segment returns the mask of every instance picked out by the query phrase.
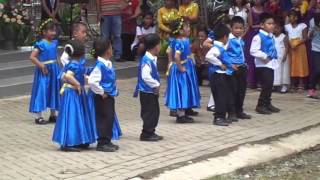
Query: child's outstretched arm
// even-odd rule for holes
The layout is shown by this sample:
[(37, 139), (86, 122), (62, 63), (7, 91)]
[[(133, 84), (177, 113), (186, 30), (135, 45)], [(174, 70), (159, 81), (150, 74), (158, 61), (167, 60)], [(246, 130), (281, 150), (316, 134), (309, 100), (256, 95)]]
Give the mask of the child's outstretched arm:
[(39, 51), (38, 49), (34, 49), (31, 53), (30, 58), (31, 62), (41, 69), (42, 73), (45, 75), (49, 74), (48, 73), (48, 70), (45, 65), (46, 64), (41, 63), (38, 59)]

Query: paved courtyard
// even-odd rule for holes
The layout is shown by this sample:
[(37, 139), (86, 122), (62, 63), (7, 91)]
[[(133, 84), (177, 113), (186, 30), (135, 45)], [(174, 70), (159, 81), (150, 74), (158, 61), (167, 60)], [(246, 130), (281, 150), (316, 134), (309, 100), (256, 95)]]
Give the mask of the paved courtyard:
[(306, 98), (304, 94), (273, 94), (274, 104), (282, 109), (281, 113), (266, 116), (255, 114), (254, 110), (258, 93), (257, 91), (248, 91), (245, 106), (247, 112), (255, 117), (250, 120), (244, 120), (227, 127), (212, 126), (212, 114), (206, 111), (206, 104), (210, 95), (207, 87), (201, 88), (202, 96), (202, 108), (199, 117), (195, 117), (196, 123), (192, 124), (176, 124), (175, 119), (168, 116), (168, 111), (163, 105), (163, 97), (161, 101), (161, 114), (158, 133), (166, 138), (160, 142), (142, 142), (138, 140), (142, 122), (139, 117), (140, 107), (138, 99), (132, 98), (132, 94), (136, 83), (136, 79), (118, 80), (120, 95), (116, 100), (116, 109), (124, 135), (117, 143), (121, 149), (115, 153), (96, 152), (93, 145), (90, 150), (77, 153), (63, 152), (59, 151), (59, 147), (51, 141), (53, 124), (42, 126), (35, 125), (33, 118), (28, 112), (29, 97), (22, 97), (0, 100), (0, 179), (95, 179), (127, 179), (151, 170), (162, 168), (180, 162), (184, 162), (231, 147), (248, 142), (261, 140), (273, 136), (278, 135), (320, 123), (320, 101)]

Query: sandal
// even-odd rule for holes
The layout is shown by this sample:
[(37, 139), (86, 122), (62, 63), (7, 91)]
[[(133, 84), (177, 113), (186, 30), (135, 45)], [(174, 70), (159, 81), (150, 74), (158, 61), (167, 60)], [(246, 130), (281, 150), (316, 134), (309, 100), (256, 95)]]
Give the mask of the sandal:
[(35, 121), (36, 124), (40, 125), (44, 125), (48, 123), (49, 122), (45, 121), (41, 116), (40, 118), (36, 118)]

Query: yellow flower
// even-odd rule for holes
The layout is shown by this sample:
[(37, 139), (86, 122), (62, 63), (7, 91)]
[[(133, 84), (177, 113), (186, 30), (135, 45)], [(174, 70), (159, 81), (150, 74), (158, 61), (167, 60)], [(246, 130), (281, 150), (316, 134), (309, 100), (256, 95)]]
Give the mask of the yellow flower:
[(20, 26), (21, 25), (24, 23), (20, 20), (17, 20), (17, 22)]
[(11, 22), (16, 22), (18, 20), (15, 18), (11, 18)]
[(7, 19), (8, 17), (5, 13), (3, 16), (4, 19)]
[(10, 18), (5, 18), (5, 22), (8, 22), (6, 23), (10, 22)]
[(22, 17), (21, 15), (17, 15), (17, 19), (19, 20), (23, 18)]

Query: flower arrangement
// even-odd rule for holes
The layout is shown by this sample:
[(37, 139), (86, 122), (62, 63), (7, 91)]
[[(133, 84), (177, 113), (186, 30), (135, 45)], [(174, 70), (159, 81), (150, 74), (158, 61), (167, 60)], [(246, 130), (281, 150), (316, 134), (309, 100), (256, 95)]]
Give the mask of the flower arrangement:
[(28, 10), (22, 6), (22, 5), (21, 1), (16, 1), (18, 2), (13, 5), (7, 2), (0, 2), (0, 26), (4, 38), (5, 39), (14, 40), (17, 45), (23, 45), (28, 35), (34, 27), (32, 26), (33, 24), (28, 14)]

